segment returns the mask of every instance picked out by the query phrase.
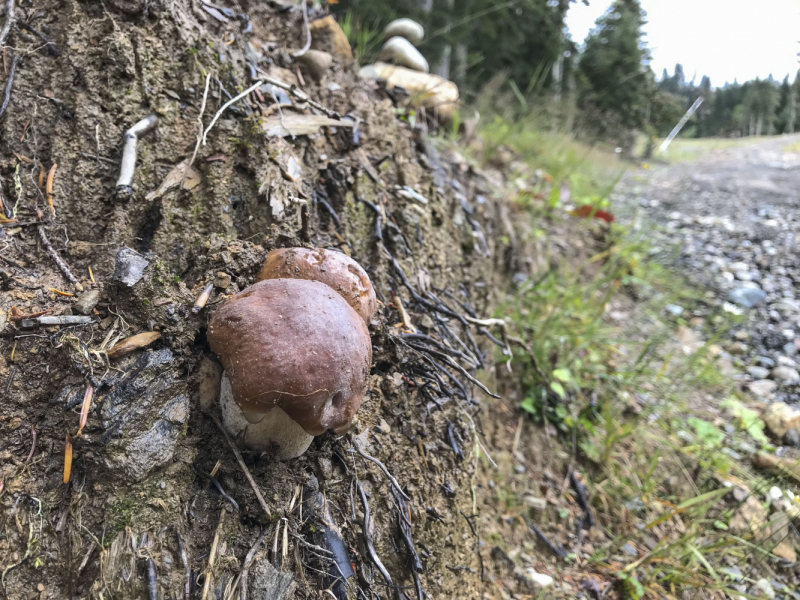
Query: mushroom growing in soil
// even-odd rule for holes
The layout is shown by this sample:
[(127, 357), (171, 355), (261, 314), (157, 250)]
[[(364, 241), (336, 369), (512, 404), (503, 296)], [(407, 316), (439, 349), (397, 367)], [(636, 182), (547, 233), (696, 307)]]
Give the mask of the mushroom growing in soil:
[(376, 296), (368, 275), (358, 263), (346, 255), (339, 252), (315, 248), (287, 248), (273, 250), (268, 254), (261, 271), (258, 276), (258, 280), (289, 279), (302, 279), (322, 282), (338, 292), (362, 318), (368, 324), (376, 309)]
[(371, 360), (371, 341), (364, 321), (340, 294), (324, 283), (299, 279), (271, 279), (261, 281), (233, 296), (214, 314), (207, 332), (212, 350), (218, 354), (225, 369), (220, 392), (220, 400), (224, 425), (230, 433), (242, 437), (247, 446), (261, 450), (274, 442), (278, 447), (278, 458), (285, 459), (297, 457), (307, 449), (314, 437), (332, 428), (336, 433), (344, 433), (362, 403)]

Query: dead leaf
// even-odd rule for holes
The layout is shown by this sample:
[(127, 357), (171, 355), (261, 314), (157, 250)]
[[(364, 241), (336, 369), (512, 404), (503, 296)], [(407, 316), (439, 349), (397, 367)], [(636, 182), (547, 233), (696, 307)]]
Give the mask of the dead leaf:
[(189, 165), (189, 158), (177, 164), (168, 174), (158, 189), (146, 195), (146, 199), (149, 201), (159, 198), (174, 188), (179, 186), (186, 191), (194, 189), (201, 181), (201, 174), (195, 169)]
[(109, 358), (118, 358), (136, 350), (147, 346), (157, 340), (161, 337), (161, 333), (153, 331), (141, 333), (127, 338), (116, 344), (108, 353)]
[(309, 135), (317, 132), (323, 127), (354, 127), (354, 121), (333, 119), (323, 115), (303, 114), (284, 112), (282, 124), (280, 115), (276, 114), (272, 115), (263, 121), (263, 129), (269, 138), (275, 136), (282, 137), (304, 135)]

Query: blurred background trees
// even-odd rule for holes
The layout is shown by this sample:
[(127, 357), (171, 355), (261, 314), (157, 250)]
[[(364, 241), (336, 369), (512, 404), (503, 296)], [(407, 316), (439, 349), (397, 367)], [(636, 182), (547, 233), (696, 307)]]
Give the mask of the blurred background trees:
[(700, 95), (705, 101), (681, 133), (686, 137), (769, 135), (794, 132), (798, 128), (797, 107), (800, 79), (777, 81), (771, 78), (743, 83), (711, 82), (707, 76), (692, 74), (690, 81), (679, 63), (670, 74), (665, 68), (658, 79), (649, 64), (650, 56), (642, 28), (647, 18), (638, 0), (615, 0), (584, 41), (572, 40), (564, 22), (573, 0), (394, 0), (340, 0), (332, 5), (362, 64), (375, 60), (382, 44), (382, 28), (394, 18), (409, 17), (424, 25), (427, 36), (419, 48), (430, 62), (432, 72), (458, 83), (463, 101), (469, 103), (490, 100), (493, 111), (527, 113), (534, 111), (555, 128), (628, 146), (639, 132), (651, 136), (665, 136)]

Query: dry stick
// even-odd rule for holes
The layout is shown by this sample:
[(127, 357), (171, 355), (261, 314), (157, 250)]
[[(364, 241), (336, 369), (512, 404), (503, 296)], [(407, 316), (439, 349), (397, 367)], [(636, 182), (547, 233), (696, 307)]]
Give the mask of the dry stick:
[(239, 450), (234, 444), (230, 438), (227, 432), (219, 421), (216, 416), (210, 415), (215, 423), (222, 432), (225, 438), (232, 450), (238, 462), (253, 490), (259, 502), (267, 517), (271, 518), (270, 510), (248, 468), (247, 467)]
[(46, 235), (44, 225), (39, 224), (37, 228), (40, 240), (48, 253), (68, 280), (73, 284), (78, 284), (79, 280), (75, 277), (68, 266), (52, 246)]
[(267, 533), (267, 528), (265, 527), (247, 554), (240, 574), (240, 586), (241, 584), (240, 600), (247, 600), (247, 584), (248, 572), (256, 552), (264, 540)]
[(277, 79), (267, 76), (263, 70), (257, 67), (257, 69), (262, 75), (261, 82), (270, 84), (285, 90), (299, 100), (307, 103), (312, 107), (323, 112), (330, 118), (341, 119), (341, 115), (325, 107), (321, 104), (313, 100), (304, 92), (298, 89), (296, 86), (288, 84)]
[(376, 464), (380, 468), (403, 499), (407, 501), (411, 500), (409, 496), (407, 496), (398, 482), (391, 474), (382, 462), (363, 451), (354, 437), (353, 439), (353, 446), (359, 455), (368, 460)]
[(14, 10), (15, 6), (15, 0), (8, 0), (6, 6), (6, 20), (3, 28), (0, 32), (0, 49), (4, 46), (6, 40), (10, 32), (12, 26), (15, 20)]
[(303, 48), (296, 52), (290, 55), (294, 58), (299, 58), (303, 56), (307, 53), (310, 48), (311, 42), (311, 34), (308, 19), (308, 9), (306, 0), (302, 0), (303, 10), (303, 14), (304, 26), (306, 33), (307, 40)]
[(251, 92), (264, 84), (264, 80), (259, 80), (244, 91), (227, 102), (218, 110), (208, 127), (205, 130), (202, 136), (202, 145), (206, 146), (206, 139), (208, 134), (216, 122), (224, 112), (226, 109), (239, 100), (247, 96)]
[(199, 125), (197, 140), (195, 148), (189, 164), (190, 167), (193, 164), (202, 141), (204, 128), (202, 118), (205, 111), (211, 76), (208, 72), (206, 79), (204, 92), (200, 111), (198, 117), (198, 127)]
[(188, 558), (184, 544), (179, 532), (176, 529), (176, 537), (181, 559), (185, 572), (186, 580), (184, 584), (184, 600), (191, 600), (191, 571), (188, 562)]
[(219, 522), (215, 534), (210, 552), (208, 565), (206, 570), (203, 590), (201, 600), (207, 600), (208, 593), (212, 577), (212, 574), (220, 535), (224, 521), (226, 511), (224, 507), (221, 511)]
[(137, 154), (136, 150), (138, 138), (153, 129), (158, 121), (157, 115), (151, 114), (138, 122), (125, 132), (123, 136), (123, 151), (120, 169), (120, 175), (116, 184), (115, 189), (117, 194), (124, 192), (130, 193), (134, 178)]
[(0, 105), (0, 117), (2, 117), (6, 110), (10, 102), (10, 98), (15, 74), (16, 67), (19, 61), (19, 56), (15, 55), (12, 58), (10, 70), (4, 93), (2, 105)]

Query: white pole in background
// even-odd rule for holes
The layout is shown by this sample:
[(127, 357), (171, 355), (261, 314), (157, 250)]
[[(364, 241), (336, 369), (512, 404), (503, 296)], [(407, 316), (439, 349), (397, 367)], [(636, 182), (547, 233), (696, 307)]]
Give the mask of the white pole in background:
[(691, 116), (703, 102), (703, 98), (699, 97), (693, 104), (679, 122), (660, 146), (660, 153), (665, 153), (670, 143), (674, 139)]

